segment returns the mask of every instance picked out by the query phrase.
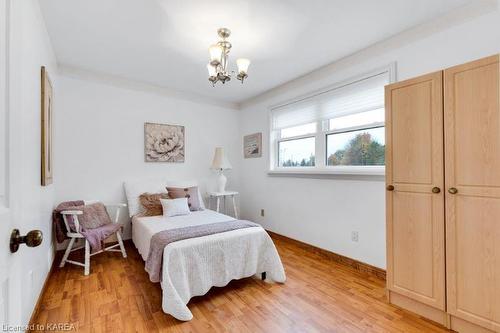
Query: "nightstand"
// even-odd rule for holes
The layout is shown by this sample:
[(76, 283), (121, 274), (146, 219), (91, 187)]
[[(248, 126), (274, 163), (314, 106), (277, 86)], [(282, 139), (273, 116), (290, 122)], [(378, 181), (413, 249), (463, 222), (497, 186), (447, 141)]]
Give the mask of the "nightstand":
[(211, 208), (212, 202), (215, 198), (216, 206), (216, 211), (219, 212), (220, 210), (220, 202), (222, 197), (224, 201), (224, 208), (226, 208), (226, 198), (229, 197), (231, 198), (233, 207), (234, 215), (235, 218), (238, 219), (238, 214), (235, 200), (235, 196), (239, 194), (238, 192), (234, 191), (227, 191), (223, 192), (208, 192), (209, 198), (209, 209)]

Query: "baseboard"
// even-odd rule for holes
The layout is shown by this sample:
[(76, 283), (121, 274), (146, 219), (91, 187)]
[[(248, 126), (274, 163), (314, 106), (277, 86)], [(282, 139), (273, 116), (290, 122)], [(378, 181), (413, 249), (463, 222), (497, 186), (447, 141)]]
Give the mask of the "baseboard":
[(38, 297), (37, 301), (30, 317), (29, 324), (27, 332), (31, 332), (30, 328), (33, 323), (33, 321), (40, 310), (41, 302), (45, 293), (48, 283), (49, 280), (54, 270), (57, 265), (58, 259), (62, 257), (62, 255), (58, 256), (58, 252), (62, 252), (55, 249), (55, 246), (54, 248), (54, 254), (52, 263), (50, 268), (44, 281), (44, 283)]
[(386, 270), (370, 265), (348, 257), (323, 249), (285, 236), (268, 230), (266, 230), (271, 237), (280, 240), (293, 243), (297, 246), (302, 248), (308, 251), (313, 252), (335, 262), (351, 267), (360, 272), (368, 274), (384, 280), (386, 280)]

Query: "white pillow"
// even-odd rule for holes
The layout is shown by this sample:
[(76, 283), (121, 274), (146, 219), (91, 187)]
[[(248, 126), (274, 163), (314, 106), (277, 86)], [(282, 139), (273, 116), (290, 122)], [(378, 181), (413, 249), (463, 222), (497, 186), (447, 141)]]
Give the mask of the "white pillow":
[(170, 217), (181, 215), (187, 215), (191, 213), (189, 207), (187, 198), (179, 198), (175, 199), (160, 199), (160, 201), (162, 205), (163, 212), (163, 216)]

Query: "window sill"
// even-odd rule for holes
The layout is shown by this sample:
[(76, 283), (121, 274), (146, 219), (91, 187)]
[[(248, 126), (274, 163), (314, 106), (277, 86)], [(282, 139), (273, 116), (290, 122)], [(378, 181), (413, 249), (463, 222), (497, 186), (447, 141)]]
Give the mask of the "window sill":
[(347, 167), (314, 168), (276, 168), (268, 171), (269, 176), (297, 177), (302, 178), (354, 178), (358, 179), (362, 178), (377, 179), (385, 179), (385, 166), (365, 166), (361, 167), (349, 166)]

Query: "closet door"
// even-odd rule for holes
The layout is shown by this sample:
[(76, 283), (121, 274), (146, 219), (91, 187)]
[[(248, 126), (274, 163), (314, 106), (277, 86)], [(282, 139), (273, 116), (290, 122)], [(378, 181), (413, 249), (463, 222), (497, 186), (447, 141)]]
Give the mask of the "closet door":
[(499, 56), (495, 56), (445, 70), (445, 116), (446, 202), (448, 313), (496, 331), (500, 332), (500, 121), (499, 98)]
[(387, 189), (386, 193), (387, 239), (387, 286), (389, 290), (441, 310), (445, 310), (445, 265), (444, 202), (443, 187), (444, 183), (443, 150), (443, 98), (442, 71), (387, 86), (386, 91), (386, 175)]

